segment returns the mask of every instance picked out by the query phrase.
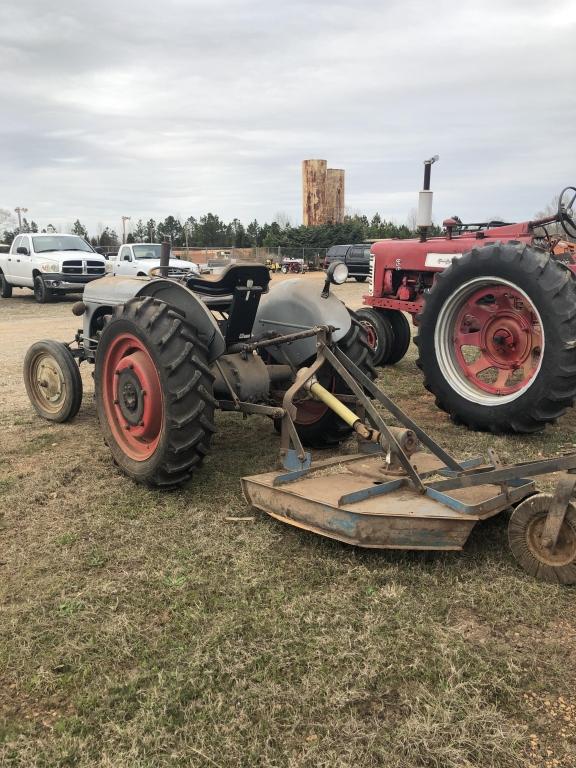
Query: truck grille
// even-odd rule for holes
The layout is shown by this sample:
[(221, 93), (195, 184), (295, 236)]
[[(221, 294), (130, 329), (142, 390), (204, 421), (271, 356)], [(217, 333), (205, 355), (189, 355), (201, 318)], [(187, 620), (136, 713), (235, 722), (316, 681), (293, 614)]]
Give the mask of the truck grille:
[(370, 257), (369, 268), (368, 291), (368, 295), (373, 296), (374, 294), (374, 280), (375, 258), (371, 253)]
[(99, 261), (91, 260), (67, 260), (63, 262), (62, 269), (62, 274), (85, 275), (105, 275), (105, 265)]

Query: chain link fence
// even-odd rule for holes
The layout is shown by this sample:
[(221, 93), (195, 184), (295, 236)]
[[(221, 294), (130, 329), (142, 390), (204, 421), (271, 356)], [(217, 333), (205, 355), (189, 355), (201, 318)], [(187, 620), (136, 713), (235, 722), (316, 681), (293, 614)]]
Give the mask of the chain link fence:
[(213, 262), (233, 263), (237, 261), (253, 261), (261, 263), (271, 262), (275, 264), (281, 265), (287, 261), (297, 260), (307, 265), (309, 270), (321, 270), (328, 249), (313, 247), (261, 247), (244, 248), (211, 246), (213, 247), (206, 247), (173, 248), (173, 253), (180, 258), (186, 259), (196, 263), (209, 265)]

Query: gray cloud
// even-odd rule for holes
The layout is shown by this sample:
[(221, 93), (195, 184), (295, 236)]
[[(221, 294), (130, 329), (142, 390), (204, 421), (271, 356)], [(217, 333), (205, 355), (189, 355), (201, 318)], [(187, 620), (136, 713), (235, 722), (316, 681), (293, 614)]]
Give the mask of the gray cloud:
[(573, 2), (557, 2), (551, 10), (540, 2), (480, 0), (474, 3), (359, 0), (353, 2), (278, 2), (259, 0), (166, 0), (162, 3), (102, 0), (96, 5), (70, 0), (49, 4), (36, 0), (6, 0), (0, 7), (0, 207), (25, 204), (38, 222), (69, 222), (78, 217), (93, 229), (99, 221), (118, 227), (120, 215), (162, 218), (170, 213), (198, 216), (211, 209), (227, 218), (268, 219), (282, 210), (295, 222), (300, 219), (300, 160), (320, 156), (347, 171), (347, 203), (351, 209), (405, 220), (416, 201), (424, 158), (438, 152), (442, 161), (434, 168), (435, 218), (455, 213), (470, 219), (497, 214), (513, 219), (529, 217), (565, 185), (576, 181), (573, 133), (576, 120), (573, 76), (576, 11)]

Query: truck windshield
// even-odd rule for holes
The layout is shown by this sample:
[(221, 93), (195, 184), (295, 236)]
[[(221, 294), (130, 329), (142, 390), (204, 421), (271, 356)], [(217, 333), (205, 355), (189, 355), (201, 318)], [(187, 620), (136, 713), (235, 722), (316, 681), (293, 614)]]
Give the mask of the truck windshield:
[(135, 258), (139, 260), (144, 259), (160, 259), (161, 255), (161, 244), (142, 244), (140, 245), (134, 245), (133, 250)]
[(63, 235), (39, 235), (32, 238), (35, 252), (39, 253), (51, 251), (80, 251), (93, 253), (93, 248), (81, 238), (77, 236)]

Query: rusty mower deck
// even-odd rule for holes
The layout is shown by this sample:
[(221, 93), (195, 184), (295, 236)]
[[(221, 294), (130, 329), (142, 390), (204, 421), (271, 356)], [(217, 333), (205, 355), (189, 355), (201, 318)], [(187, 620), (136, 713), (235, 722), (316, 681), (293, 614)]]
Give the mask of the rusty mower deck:
[[(330, 348), (329, 337), (320, 332), (317, 359), (309, 369), (302, 369), (284, 399), (281, 455), (283, 470), (242, 478), (242, 489), (248, 502), (279, 521), (349, 544), (374, 549), (462, 550), (475, 524), (508, 509), (514, 509), (509, 525), (509, 544), (516, 559), (532, 576), (556, 583), (576, 583), (576, 509), (571, 502), (576, 482), (576, 474), (562, 474), (555, 495), (537, 494), (534, 475), (576, 471), (576, 454), (505, 466), (491, 449), (488, 462), (479, 458), (458, 462), (392, 402), (385, 394), (341, 352)], [(356, 431), (362, 453), (313, 462), (300, 443), (291, 418), (294, 411), (293, 397), (306, 392), (335, 410)], [(318, 383), (315, 373), (324, 365), (331, 365), (354, 395), (362, 418)], [(384, 407), (403, 427), (389, 426), (374, 403)]]

